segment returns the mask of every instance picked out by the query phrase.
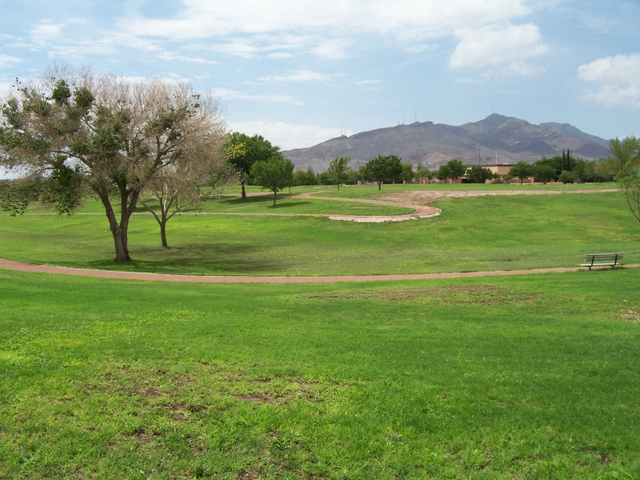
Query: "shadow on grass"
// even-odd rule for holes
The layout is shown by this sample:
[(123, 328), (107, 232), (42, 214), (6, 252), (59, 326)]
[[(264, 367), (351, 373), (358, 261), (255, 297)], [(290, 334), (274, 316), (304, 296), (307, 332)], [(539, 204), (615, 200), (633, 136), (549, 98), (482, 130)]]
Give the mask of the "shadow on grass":
[(226, 243), (190, 243), (173, 246), (167, 249), (160, 247), (136, 247), (131, 251), (131, 255), (134, 260), (129, 263), (118, 263), (111, 259), (96, 260), (85, 264), (90, 268), (108, 270), (114, 270), (151, 273), (162, 273), (192, 275), (274, 275), (290, 269), (285, 258), (271, 260), (265, 257), (264, 252), (269, 247), (239, 245)]
[[(304, 205), (308, 205), (312, 203), (308, 201), (300, 201), (298, 202), (290, 202), (282, 204), (283, 203), (278, 203), (275, 205), (272, 204), (266, 207), (269, 209), (274, 209), (287, 208), (299, 206)], [(279, 197), (278, 200), (282, 200)]]

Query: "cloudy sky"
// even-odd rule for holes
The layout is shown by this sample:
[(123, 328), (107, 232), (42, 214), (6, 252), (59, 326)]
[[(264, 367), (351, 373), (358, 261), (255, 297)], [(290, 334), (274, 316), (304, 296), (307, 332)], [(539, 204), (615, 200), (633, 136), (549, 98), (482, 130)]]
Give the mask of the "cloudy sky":
[(309, 146), (339, 135), (423, 120), (456, 125), (480, 120), (492, 113), (521, 118), (533, 123), (550, 122), (570, 123), (583, 131), (606, 138), (640, 134), (640, 0), (381, 0), (341, 0), (333, 2), (310, 0), (116, 0), (105, 2), (78, 0), (0, 0), (0, 91), (7, 91), (17, 78), (27, 80), (39, 77), (54, 62), (80, 67), (90, 65), (95, 73), (113, 73), (128, 77), (149, 77), (191, 83), (196, 90), (212, 92), (221, 99), (230, 129), (261, 134), (284, 149)]

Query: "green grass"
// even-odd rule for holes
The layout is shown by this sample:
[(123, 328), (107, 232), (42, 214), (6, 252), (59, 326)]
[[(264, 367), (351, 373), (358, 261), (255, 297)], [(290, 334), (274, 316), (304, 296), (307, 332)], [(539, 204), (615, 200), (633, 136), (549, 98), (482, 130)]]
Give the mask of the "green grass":
[[(320, 198), (316, 199), (294, 198), (288, 194), (279, 194), (274, 207), (272, 195), (264, 194), (260, 196), (251, 196), (244, 199), (232, 196), (208, 199), (195, 206), (186, 207), (181, 213), (248, 213), (271, 214), (321, 214), (344, 215), (392, 215), (412, 213), (413, 209), (400, 206), (383, 206), (343, 201), (333, 201)], [(101, 202), (88, 196), (76, 213), (84, 214), (91, 213), (104, 214), (104, 208)], [(53, 210), (38, 204), (33, 204), (27, 209), (26, 214), (55, 214)], [(147, 209), (139, 202), (135, 211), (142, 213), (148, 213)], [(153, 209), (158, 207), (157, 202), (148, 199)], [(120, 202), (114, 202), (114, 208), (118, 211)]]
[(130, 227), (130, 249), (134, 262), (126, 265), (113, 263), (113, 245), (105, 218), (101, 215), (61, 217), (53, 215), (27, 215), (20, 217), (0, 216), (0, 251), (4, 257), (16, 260), (68, 266), (186, 274), (299, 275), (340, 275), (472, 271), (572, 266), (582, 263), (585, 253), (624, 252), (627, 264), (640, 262), (639, 226), (629, 212), (623, 196), (619, 192), (591, 194), (477, 197), (438, 202), (443, 214), (436, 218), (388, 224), (360, 224), (334, 221), (324, 218), (242, 217), (230, 216), (182, 215), (170, 220), (168, 228), (169, 249), (161, 249), (157, 223), (148, 215), (135, 216)]
[(421, 282), (302, 285), (221, 285), (138, 282), (0, 272), (0, 478), (258, 478), (393, 479), (397, 478), (542, 479), (616, 479), (640, 477), (640, 304), (637, 293), (640, 269)]

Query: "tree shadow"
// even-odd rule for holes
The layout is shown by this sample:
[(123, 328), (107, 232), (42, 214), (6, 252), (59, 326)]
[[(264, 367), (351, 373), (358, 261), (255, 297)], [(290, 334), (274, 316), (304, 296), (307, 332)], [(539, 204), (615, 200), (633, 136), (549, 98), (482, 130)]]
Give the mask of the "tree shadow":
[[(133, 248), (130, 255), (135, 259), (128, 263), (117, 263), (112, 259), (98, 260), (86, 263), (91, 268), (106, 270), (117, 270), (134, 272), (203, 275), (273, 275), (281, 273), (289, 269), (289, 263), (286, 258), (269, 259), (265, 254), (269, 247), (240, 245), (227, 243), (190, 243), (186, 244), (177, 244), (167, 249), (161, 247), (139, 246)], [(257, 252), (262, 255), (256, 256)]]
[[(277, 203), (275, 204), (277, 205), (270, 205), (266, 208), (273, 209), (281, 209), (286, 208), (295, 207), (303, 205), (308, 205), (312, 203), (313, 202), (307, 201), (299, 201), (299, 202)], [(279, 197), (278, 200), (282, 200)]]

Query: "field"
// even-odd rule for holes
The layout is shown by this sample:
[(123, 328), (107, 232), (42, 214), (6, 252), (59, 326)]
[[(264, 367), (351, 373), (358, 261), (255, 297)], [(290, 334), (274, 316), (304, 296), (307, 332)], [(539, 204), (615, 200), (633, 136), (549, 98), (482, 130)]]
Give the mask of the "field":
[[(441, 201), (433, 205), (442, 209), (442, 215), (432, 219), (383, 224), (358, 224), (311, 217), (276, 217), (184, 214), (173, 218), (168, 225), (169, 250), (161, 248), (157, 222), (147, 213), (134, 217), (130, 229), (130, 249), (134, 262), (124, 265), (113, 262), (113, 244), (104, 216), (99, 214), (70, 216), (46, 215), (40, 210), (22, 217), (0, 217), (0, 250), (6, 259), (84, 268), (118, 269), (134, 271), (212, 275), (342, 275), (504, 270), (574, 266), (583, 261), (585, 253), (623, 251), (628, 263), (640, 263), (638, 225), (630, 214), (619, 191), (593, 194), (493, 196)], [(336, 213), (360, 212), (362, 204), (293, 198), (284, 200), (276, 212), (288, 212), (287, 201), (311, 206), (297, 205), (300, 213), (315, 213), (336, 203)], [(224, 203), (237, 202), (246, 211), (273, 213), (267, 200), (242, 203), (232, 199)], [(364, 205), (374, 214), (378, 213), (375, 205)]]
[[(111, 280), (0, 271), (0, 478), (225, 478), (232, 479), (509, 478), (640, 478), (640, 302), (637, 295), (640, 268), (586, 272), (449, 280), (301, 285), (227, 285)], [(574, 266), (590, 251), (624, 251), (627, 264), (639, 261), (638, 228), (618, 193), (471, 198), (439, 202), (441, 217), (393, 224), (357, 224), (305, 217), (280, 218), (184, 214), (169, 223), (170, 250), (159, 249), (156, 223), (147, 215), (136, 216), (132, 228), (133, 270), (191, 273), (265, 275), (398, 273)], [(40, 263), (115, 269), (105, 220), (101, 215), (53, 216), (36, 209), (23, 217), (0, 217), (0, 247), (5, 258)]]
[(640, 391), (640, 304), (637, 297), (638, 269), (479, 280), (300, 286), (238, 286), (127, 282), (2, 272), (2, 398), (0, 406), (0, 476), (4, 478), (180, 478), (637, 478), (640, 474), (640, 408), (637, 401)]

